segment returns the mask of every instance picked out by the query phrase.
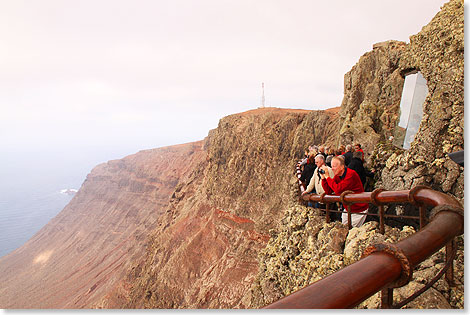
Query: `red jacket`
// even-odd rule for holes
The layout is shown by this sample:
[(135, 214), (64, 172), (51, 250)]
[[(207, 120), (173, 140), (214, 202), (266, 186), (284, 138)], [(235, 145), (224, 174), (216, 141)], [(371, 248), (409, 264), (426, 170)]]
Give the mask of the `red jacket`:
[[(326, 194), (330, 194), (341, 195), (342, 192), (349, 190), (353, 191), (355, 193), (360, 193), (364, 192), (361, 180), (358, 174), (353, 170), (346, 167), (342, 176), (337, 175), (333, 178), (329, 177), (322, 180), (322, 186)], [(351, 212), (362, 212), (368, 208), (368, 203), (355, 203), (350, 206)]]

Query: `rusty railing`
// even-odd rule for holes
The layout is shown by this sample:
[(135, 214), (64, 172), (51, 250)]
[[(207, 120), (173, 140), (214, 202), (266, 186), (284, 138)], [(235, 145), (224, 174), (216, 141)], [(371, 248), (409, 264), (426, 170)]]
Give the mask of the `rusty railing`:
[[(320, 309), (331, 308), (336, 309), (353, 308), (380, 290), (382, 308), (401, 308), (427, 289), (445, 273), (448, 283), (453, 286), (453, 260), (457, 251), (454, 238), (464, 232), (464, 212), (462, 206), (455, 198), (424, 186), (418, 186), (411, 190), (395, 191), (385, 191), (379, 188), (373, 192), (367, 192), (355, 194), (349, 193), (340, 196), (330, 195), (304, 195), (302, 199), (326, 203), (326, 220), (328, 220), (329, 204), (339, 202), (344, 204), (347, 212), (349, 212), (348, 205), (355, 203), (370, 203), (379, 206), (380, 229), (382, 233), (384, 229), (383, 221), (387, 217), (396, 217), (384, 214), (383, 206), (390, 203), (409, 203), (418, 207), (420, 211), (420, 217), (398, 216), (408, 218), (416, 218), (420, 220), (420, 228), (418, 232), (394, 244), (390, 243), (376, 244), (366, 248), (360, 260), (324, 278), (265, 307), (274, 309), (281, 308), (285, 309), (304, 308)], [(408, 298), (401, 302), (393, 305), (393, 289), (406, 285), (412, 278), (413, 268), (445, 246), (446, 248), (446, 264), (442, 271), (424, 287)], [(426, 207), (433, 207), (428, 221), (425, 216)], [(299, 181), (299, 185), (301, 192), (305, 191), (305, 186)]]

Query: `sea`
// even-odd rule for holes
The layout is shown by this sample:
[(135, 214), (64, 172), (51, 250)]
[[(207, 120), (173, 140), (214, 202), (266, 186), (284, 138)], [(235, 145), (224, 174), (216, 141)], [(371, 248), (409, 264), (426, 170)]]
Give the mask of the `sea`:
[(106, 161), (120, 158), (138, 151), (132, 148), (109, 149), (103, 148), (72, 149), (68, 148), (63, 150), (53, 149), (49, 150), (8, 152), (0, 155), (0, 257), (4, 256), (18, 248), (26, 242), (64, 208), (73, 197), (74, 191), (79, 189), (87, 176), (95, 166)]

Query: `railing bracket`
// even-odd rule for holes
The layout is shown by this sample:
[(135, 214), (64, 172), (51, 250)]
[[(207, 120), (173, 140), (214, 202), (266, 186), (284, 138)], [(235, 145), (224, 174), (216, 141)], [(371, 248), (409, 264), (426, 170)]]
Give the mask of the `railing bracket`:
[(389, 243), (380, 243), (369, 246), (365, 249), (361, 258), (361, 259), (372, 254), (376, 252), (384, 252), (393, 256), (399, 261), (402, 268), (402, 271), (399, 279), (388, 285), (387, 288), (398, 288), (403, 286), (410, 282), (412, 278), (413, 272), (413, 267), (410, 262), (407, 256), (403, 252), (400, 248), (393, 244)]

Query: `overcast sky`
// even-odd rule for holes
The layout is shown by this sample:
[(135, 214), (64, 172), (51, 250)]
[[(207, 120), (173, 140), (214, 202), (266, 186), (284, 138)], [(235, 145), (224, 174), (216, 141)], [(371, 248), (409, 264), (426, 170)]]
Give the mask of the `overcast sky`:
[(47, 150), (52, 147), (121, 147), (133, 153), (139, 150), (203, 139), (223, 116), (259, 107), (261, 98), (261, 82), (265, 82), (266, 106), (289, 108), (322, 109), (339, 106), (342, 100), (344, 75), (374, 43), (389, 40), (409, 41), (409, 36), (418, 33), (434, 16), (446, 0), (330, 1), (296, 0), (132, 0), (47, 0), (35, 1), (5, 0), (0, 3), (0, 144), (7, 153), (24, 149)]

